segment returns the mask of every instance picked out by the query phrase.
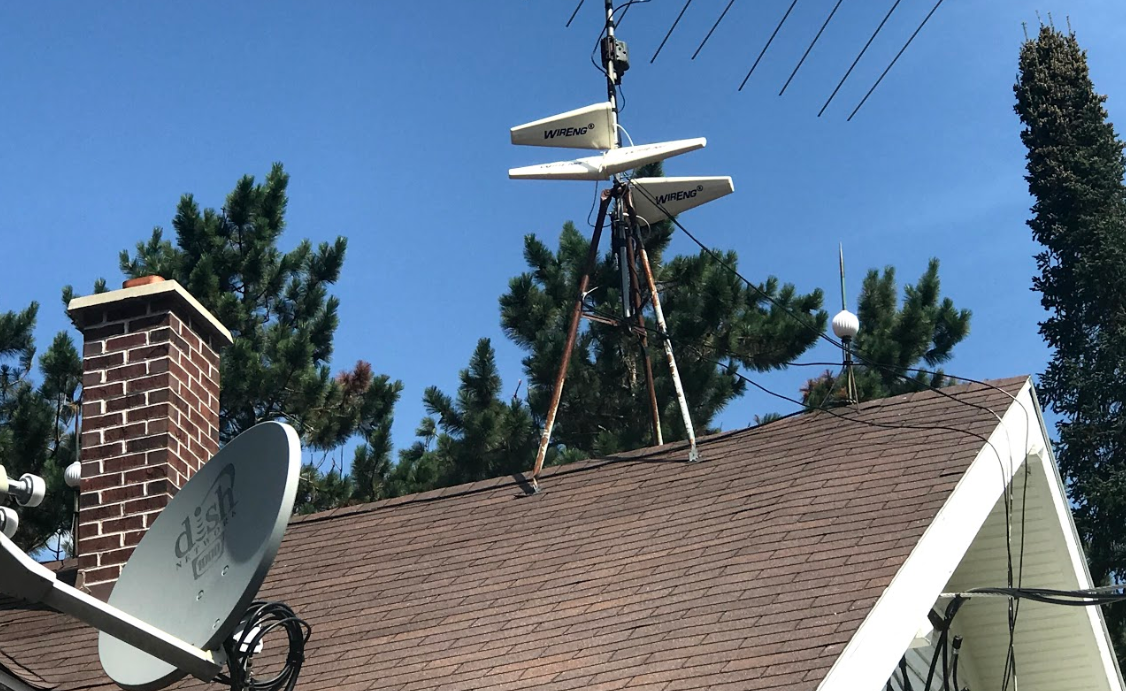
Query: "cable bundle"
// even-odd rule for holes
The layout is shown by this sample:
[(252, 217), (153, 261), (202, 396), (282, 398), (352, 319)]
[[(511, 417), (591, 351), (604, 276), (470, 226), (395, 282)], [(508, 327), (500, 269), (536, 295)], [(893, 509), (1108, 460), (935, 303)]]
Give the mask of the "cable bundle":
[[(228, 658), (229, 675), (219, 675), (216, 680), (229, 685), (233, 691), (293, 691), (305, 658), (305, 646), (311, 634), (311, 627), (301, 619), (285, 604), (273, 602), (255, 601), (251, 606), (235, 634), (223, 644)], [(252, 659), (265, 637), (276, 629), (282, 629), (287, 636), (289, 647), (284, 666), (280, 672), (271, 678), (262, 680), (254, 678), (252, 671)]]

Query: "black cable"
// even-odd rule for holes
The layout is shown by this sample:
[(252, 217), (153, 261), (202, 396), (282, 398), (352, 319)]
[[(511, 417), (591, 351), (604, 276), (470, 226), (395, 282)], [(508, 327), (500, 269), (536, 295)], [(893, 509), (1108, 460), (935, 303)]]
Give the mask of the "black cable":
[(739, 87), (737, 91), (741, 91), (771, 44), (786, 20), (792, 11), (798, 0), (793, 0), (780, 21), (774, 30)]
[(840, 6), (844, 0), (837, 0), (834, 6), (796, 66), (780, 91), (778, 96), (782, 96), (819, 39)]
[(881, 74), (859, 103), (848, 117), (846, 121), (850, 121), (864, 104), (896, 63), (900, 57), (936, 11), (944, 0), (938, 0), (904, 45)]
[(658, 47), (650, 61), (650, 65), (654, 62), (686, 11), (691, 4), (693, 0), (686, 0), (686, 1), (680, 12)]
[[(281, 603), (258, 601), (252, 603), (239, 625), (238, 631), (223, 644), (227, 655), (229, 674), (216, 676), (217, 681), (229, 684), (232, 691), (293, 691), (305, 659), (305, 647), (311, 634), (311, 626), (296, 616), (292, 609)], [(255, 651), (267, 635), (280, 628), (286, 635), (289, 648), (284, 666), (275, 676), (263, 680), (255, 678), (252, 672), (252, 661)]]
[(830, 96), (819, 112), (817, 117), (820, 117), (836, 95), (866, 51), (902, 0), (895, 0), (893, 5), (855, 59)]
[(577, 15), (581, 8), (585, 2), (585, 0), (580, 0), (578, 4), (570, 17), (566, 23), (564, 28), (569, 28), (571, 24)]
[(726, 15), (736, 0), (729, 0), (723, 11), (720, 15), (707, 34), (691, 57), (693, 61), (697, 56)]

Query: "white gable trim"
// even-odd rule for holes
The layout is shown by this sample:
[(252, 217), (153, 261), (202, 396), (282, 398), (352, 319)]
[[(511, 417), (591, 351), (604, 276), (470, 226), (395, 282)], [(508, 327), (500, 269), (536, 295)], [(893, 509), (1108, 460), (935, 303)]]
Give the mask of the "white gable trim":
[[(852, 691), (882, 688), (916, 633), (918, 619), (930, 609), (966, 553), (1003, 491), (1026, 460), (1042, 464), (1053, 495), (1053, 506), (1065, 534), (1071, 565), (1083, 587), (1090, 587), (1091, 581), (1055, 463), (1031, 382), (1026, 382), (1014, 402), (1004, 412), (1000, 423), (988, 437), (992, 446), (984, 445), (922, 537), (818, 687), (819, 691)], [(1124, 691), (1099, 607), (1086, 608), (1099, 648), (1099, 653), (1111, 690)]]

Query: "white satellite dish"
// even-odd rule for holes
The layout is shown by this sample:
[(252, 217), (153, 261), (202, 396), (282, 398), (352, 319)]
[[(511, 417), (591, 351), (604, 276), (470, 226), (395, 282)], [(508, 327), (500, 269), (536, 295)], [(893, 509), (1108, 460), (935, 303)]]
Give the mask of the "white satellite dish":
[(188, 673), (204, 681), (214, 680), (226, 659), (221, 647), (241, 621), (270, 568), (293, 509), (300, 469), (300, 447), (297, 435), (289, 425), (269, 421), (249, 429), (224, 447), (192, 477), (154, 522), (127, 563), (107, 603), (57, 580), (55, 573), (38, 564), (0, 532), (0, 592), (33, 603), (40, 602), (100, 629), (99, 654), (106, 673), (122, 688), (148, 691), (165, 687)]
[(511, 142), (516, 145), (595, 149), (606, 150), (614, 148), (617, 142), (615, 116), (610, 102), (603, 102), (563, 113), (511, 128)]
[(650, 223), (666, 220), (670, 215), (676, 215), (734, 192), (732, 177), (668, 177), (666, 178), (633, 178), (629, 183), (637, 192), (632, 198), (636, 214)]
[(645, 164), (665, 159), (702, 148), (706, 145), (706, 138), (689, 139), (625, 147), (611, 150), (599, 156), (586, 157), (573, 160), (517, 168), (509, 170), (509, 178), (514, 179), (575, 180), (606, 180), (617, 174)]
[[(253, 427), (231, 441), (190, 479), (147, 531), (113, 588), (108, 604), (204, 650), (216, 650), (235, 629), (257, 593), (273, 561), (292, 512), (300, 470), (300, 441), (291, 426), (269, 421)], [(120, 687), (145, 691), (161, 688), (184, 676), (185, 672), (104, 632), (99, 637), (99, 653), (104, 670)]]

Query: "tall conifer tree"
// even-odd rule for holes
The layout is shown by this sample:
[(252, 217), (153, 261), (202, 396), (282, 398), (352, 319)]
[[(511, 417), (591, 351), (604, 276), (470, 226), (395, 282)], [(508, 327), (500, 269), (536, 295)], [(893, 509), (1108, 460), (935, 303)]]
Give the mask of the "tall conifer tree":
[(182, 197), (173, 220), (175, 246), (156, 228), (148, 242), (139, 243), (134, 254), (121, 251), (121, 270), (128, 276), (156, 274), (179, 281), (234, 334), (235, 343), (221, 354), (220, 436), (223, 442), (263, 420), (284, 419), (295, 426), (307, 447), (317, 450), (336, 450), (358, 436), (363, 441), (354, 453), (353, 476), (347, 483), (339, 472), (323, 474), (306, 467), (304, 498), (314, 507), (376, 498), (389, 465), (391, 416), (402, 385), (385, 375), (375, 375), (365, 361), (333, 377), (330, 369), (339, 300), (327, 292), (342, 269), (347, 243), (344, 237), (315, 247), (306, 239), (288, 253), (277, 246), (284, 229), (289, 175), (276, 163), (260, 185), (251, 176), (241, 177), (221, 209), (201, 209), (191, 194)]
[[(1094, 578), (1099, 582), (1122, 581), (1126, 573), (1126, 319), (1126, 164), (1121, 143), (1091, 80), (1086, 57), (1074, 35), (1043, 25), (1035, 38), (1021, 45), (1015, 109), (1024, 126), (1020, 136), (1027, 149), (1027, 182), (1035, 201), (1028, 224), (1043, 250), (1035, 256), (1040, 273), (1032, 281), (1049, 316), (1041, 323), (1041, 332), (1052, 351), (1052, 359), (1039, 381), (1038, 393), (1060, 416), (1056, 449)], [(1126, 613), (1120, 605), (1108, 608), (1109, 622), (1122, 646)]]

